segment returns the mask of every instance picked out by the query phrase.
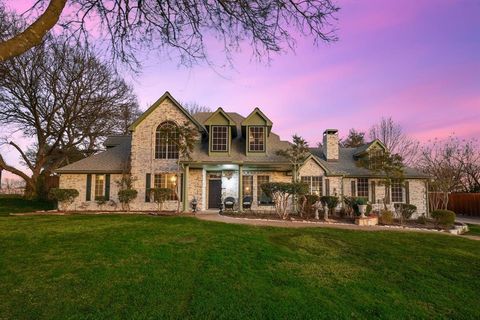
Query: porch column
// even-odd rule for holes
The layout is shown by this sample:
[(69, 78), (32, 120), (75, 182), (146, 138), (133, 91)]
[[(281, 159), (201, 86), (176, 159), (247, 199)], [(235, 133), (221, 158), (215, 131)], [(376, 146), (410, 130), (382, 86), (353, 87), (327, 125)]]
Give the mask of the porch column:
[(239, 174), (238, 185), (238, 194), (239, 212), (242, 212), (243, 210), (243, 165), (239, 165), (239, 171), (238, 169)]
[(187, 164), (184, 165), (183, 183), (182, 187), (183, 191), (183, 211), (186, 212), (189, 210), (188, 191), (188, 187), (189, 169), (189, 165)]

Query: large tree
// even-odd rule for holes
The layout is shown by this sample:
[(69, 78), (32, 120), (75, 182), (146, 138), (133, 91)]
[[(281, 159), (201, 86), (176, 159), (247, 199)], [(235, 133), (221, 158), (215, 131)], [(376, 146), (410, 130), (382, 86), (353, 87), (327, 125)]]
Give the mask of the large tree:
[(344, 147), (349, 147), (353, 148), (354, 147), (358, 147), (365, 144), (365, 139), (364, 141), (365, 133), (366, 132), (358, 131), (357, 130), (353, 128), (349, 130), (349, 132), (348, 136), (344, 139), (342, 139), (341, 144)]
[(385, 145), (391, 154), (396, 154), (400, 155), (406, 165), (414, 164), (417, 154), (418, 156), (419, 142), (409, 137), (405, 133), (401, 125), (397, 123), (390, 117), (386, 118), (382, 117), (380, 121), (372, 126), (369, 131), (369, 138), (372, 140), (378, 139)]
[[(134, 120), (125, 114), (134, 115), (139, 108), (132, 90), (114, 71), (111, 67), (100, 62), (91, 50), (80, 44), (73, 46), (61, 36), (47, 36), (42, 44), (16, 58), (0, 63), (0, 124), (11, 132), (19, 132), (33, 143), (27, 148), (22, 148), (20, 144), (9, 137), (3, 137), (3, 142), (18, 152), (23, 163), (31, 172), (30, 173), (17, 166), (8, 164), (0, 154), (0, 167), (23, 178), (26, 183), (27, 195), (35, 195), (37, 190), (37, 181), (42, 172), (50, 172), (65, 163), (67, 159), (81, 157), (96, 152), (99, 148), (99, 144), (106, 135), (125, 132), (126, 123)], [(19, 26), (15, 25), (9, 26), (14, 29)]]
[[(286, 48), (293, 48), (295, 44), (294, 35), (301, 34), (312, 37), (315, 43), (336, 40), (331, 23), (335, 18), (335, 13), (340, 9), (330, 0), (306, 0), (302, 1), (282, 0), (265, 1), (261, 0), (219, 0), (213, 1), (191, 0), (70, 0), (37, 0), (30, 11), (35, 22), (0, 42), (0, 61), (4, 61), (24, 53), (33, 47), (40, 44), (48, 32), (56, 25), (60, 25), (68, 30), (70, 35), (89, 39), (97, 37), (108, 41), (106, 47), (114, 57), (134, 66), (138, 61), (136, 57), (138, 49), (149, 49), (156, 52), (179, 55), (181, 62), (187, 64), (200, 60), (208, 60), (206, 46), (212, 40), (222, 44), (225, 54), (230, 57), (232, 52), (238, 50), (242, 42), (248, 41), (256, 57), (267, 57), (272, 52), (278, 52)], [(95, 29), (95, 34), (88, 34), (91, 29)]]

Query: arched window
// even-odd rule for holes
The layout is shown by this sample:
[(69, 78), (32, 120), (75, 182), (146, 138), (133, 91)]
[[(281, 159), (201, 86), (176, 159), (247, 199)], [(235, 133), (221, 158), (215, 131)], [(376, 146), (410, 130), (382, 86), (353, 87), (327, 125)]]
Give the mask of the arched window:
[(178, 149), (176, 143), (178, 139), (178, 128), (176, 124), (172, 122), (164, 122), (158, 126), (156, 131), (155, 154), (155, 159), (178, 159)]

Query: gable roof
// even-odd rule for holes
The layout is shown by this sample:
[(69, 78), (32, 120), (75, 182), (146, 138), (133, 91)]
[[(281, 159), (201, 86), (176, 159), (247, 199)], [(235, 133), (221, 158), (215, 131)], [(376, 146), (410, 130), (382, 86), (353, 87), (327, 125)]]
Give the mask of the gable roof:
[(387, 148), (379, 139), (375, 139), (369, 143), (363, 145), (356, 148), (357, 150), (354, 156), (360, 156), (370, 150), (372, 146), (377, 145), (384, 149), (385, 152), (387, 149)]
[(328, 167), (328, 163), (325, 161), (317, 157), (312, 154), (310, 154), (304, 161), (300, 168), (304, 166), (310, 159), (316, 162), (327, 174), (331, 173), (331, 171)]
[(257, 107), (242, 121), (241, 125), (244, 126), (249, 125), (253, 125), (257, 124), (255, 121), (255, 116), (259, 116), (261, 118), (265, 121), (265, 125), (269, 126), (269, 127), (273, 126), (273, 122)]
[(225, 119), (228, 123), (229, 126), (236, 126), (236, 123), (220, 106), (216, 111), (211, 114), (203, 123), (205, 125), (214, 125), (219, 123), (216, 123), (216, 120), (219, 115)]
[(55, 170), (58, 173), (123, 173), (127, 167), (130, 156), (131, 144), (131, 136), (130, 139), (126, 139), (120, 144), (107, 150), (80, 160)]
[(206, 131), (204, 126), (200, 123), (184, 108), (178, 103), (168, 91), (166, 91), (158, 100), (139, 117), (129, 128), (130, 131), (134, 131), (137, 126), (151, 113), (165, 100), (168, 99), (182, 112), (190, 119), (200, 130), (205, 132)]

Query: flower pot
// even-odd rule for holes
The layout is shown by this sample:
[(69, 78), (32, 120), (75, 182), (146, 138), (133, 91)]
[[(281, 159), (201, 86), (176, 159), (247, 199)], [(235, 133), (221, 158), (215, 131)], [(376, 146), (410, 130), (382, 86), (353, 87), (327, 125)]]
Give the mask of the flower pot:
[(362, 218), (363, 218), (367, 217), (365, 215), (367, 209), (367, 205), (358, 205), (358, 208)]

